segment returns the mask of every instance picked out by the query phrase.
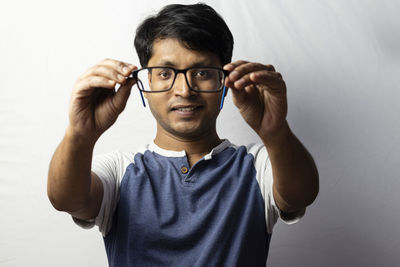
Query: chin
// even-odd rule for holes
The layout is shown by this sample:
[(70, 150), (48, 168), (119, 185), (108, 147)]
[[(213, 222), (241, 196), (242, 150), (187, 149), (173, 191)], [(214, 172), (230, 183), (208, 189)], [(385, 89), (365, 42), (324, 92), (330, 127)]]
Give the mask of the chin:
[(208, 135), (215, 131), (215, 120), (213, 124), (211, 119), (201, 118), (203, 119), (183, 120), (158, 120), (159, 131), (160, 130), (166, 134), (175, 137), (182, 139), (197, 139)]
[(188, 126), (179, 125), (181, 126), (170, 127), (169, 129), (165, 128), (164, 129), (171, 134), (176, 137), (184, 139), (193, 139), (198, 138), (204, 135), (208, 131), (206, 131), (197, 125), (197, 126)]
[(186, 139), (192, 139), (198, 137), (202, 135), (202, 132), (197, 129), (191, 129), (185, 128), (187, 129), (177, 129), (173, 130), (172, 134), (175, 136)]

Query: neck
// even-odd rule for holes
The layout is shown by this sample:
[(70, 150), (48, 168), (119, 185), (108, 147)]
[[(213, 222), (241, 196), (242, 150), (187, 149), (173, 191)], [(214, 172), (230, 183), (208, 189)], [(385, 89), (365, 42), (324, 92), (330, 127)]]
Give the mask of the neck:
[(211, 132), (198, 136), (193, 137), (189, 137), (177, 136), (167, 132), (162, 129), (158, 125), (157, 130), (157, 134), (154, 143), (161, 148), (168, 150), (179, 151), (185, 151), (187, 156), (189, 160), (190, 165), (192, 166), (199, 160), (207, 154), (214, 148), (222, 142), (217, 133), (215, 129)]

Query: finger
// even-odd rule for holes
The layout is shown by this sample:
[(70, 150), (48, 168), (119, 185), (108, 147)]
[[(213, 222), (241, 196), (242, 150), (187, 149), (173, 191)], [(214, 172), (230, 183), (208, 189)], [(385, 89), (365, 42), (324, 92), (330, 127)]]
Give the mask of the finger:
[[(267, 70), (265, 71), (275, 72), (275, 68), (271, 65), (265, 65), (258, 63), (249, 62), (242, 60), (241, 60), (227, 64), (223, 68), (231, 72), (230, 73), (227, 77), (225, 81), (225, 86), (232, 88), (236, 87), (236, 89), (238, 89), (242, 88), (250, 83), (249, 77), (245, 77), (247, 74), (261, 70)], [(244, 79), (245, 80), (238, 82), (235, 87), (235, 82), (239, 80), (244, 77)]]
[(267, 71), (268, 70), (260, 70), (262, 71), (257, 71), (248, 73), (240, 78), (240, 79), (234, 82), (233, 81), (234, 88), (239, 89), (245, 88), (247, 86), (251, 84), (259, 84), (264, 85), (275, 88), (276, 87), (283, 84), (282, 83), (283, 81), (281, 77), (282, 77), (280, 73)]
[(271, 71), (275, 71), (274, 67), (271, 65), (265, 65), (258, 63), (246, 63), (239, 66), (238, 66), (232, 71), (231, 72), (229, 76), (230, 80), (234, 81), (238, 80), (243, 76), (249, 73), (261, 70)]
[[(237, 76), (238, 75), (235, 71), (235, 69), (242, 65), (249, 64), (249, 62), (243, 60), (239, 60), (225, 65), (223, 68), (224, 69), (229, 71), (231, 73), (226, 77), (225, 82), (225, 86), (229, 87), (230, 88), (234, 88), (234, 83), (237, 79), (236, 75)], [(233, 75), (232, 77), (232, 73), (234, 73)], [(233, 79), (234, 78), (236, 79)]]
[(250, 73), (252, 79), (258, 79), (256, 80), (263, 79), (269, 80), (272, 79), (279, 79), (283, 80), (281, 73), (274, 71), (270, 71), (260, 70), (262, 71), (257, 71)]
[(122, 73), (113, 68), (109, 66), (101, 65), (96, 65), (90, 69), (84, 74), (83, 78), (88, 78), (92, 76), (98, 76), (103, 77), (121, 84), (125, 82), (126, 78)]
[(113, 104), (117, 111), (120, 113), (125, 109), (126, 104), (131, 92), (132, 87), (136, 82), (136, 80), (131, 78), (130, 78), (128, 79), (127, 79), (126, 83), (122, 85), (121, 86), (118, 90), (113, 99)]
[(270, 64), (265, 65), (266, 68), (270, 71), (276, 72), (274, 71), (276, 71), (274, 66)]
[(242, 89), (251, 84), (253, 84), (252, 80), (250, 78), (250, 74), (247, 74), (234, 81), (232, 81), (233, 85), (233, 89), (240, 90), (238, 89)]
[(134, 70), (132, 69), (137, 69), (137, 67), (131, 64), (124, 62), (112, 59), (107, 58), (100, 62), (98, 65), (102, 65), (111, 67), (112, 68), (121, 74), (126, 77)]
[[(239, 66), (249, 63), (251, 63), (250, 62), (242, 60), (237, 60), (239, 61), (232, 62), (227, 64), (223, 66), (223, 69), (230, 71), (232, 71)], [(256, 64), (261, 65), (265, 67), (267, 69), (271, 71), (275, 71), (275, 69), (272, 64), (271, 66), (270, 64), (265, 65), (258, 63), (253, 63)]]
[(247, 62), (249, 61), (239, 60), (238, 61), (232, 62), (225, 65), (224, 65), (223, 69), (230, 71), (232, 71), (237, 67), (243, 64), (249, 63)]
[(224, 69), (229, 71), (230, 73), (227, 77), (225, 81), (225, 86), (230, 87), (230, 88), (234, 86), (233, 84), (236, 80), (240, 79), (240, 76), (245, 74), (251, 71), (251, 66), (253, 67), (258, 66), (258, 68), (262, 68), (262, 65), (257, 63), (251, 63), (247, 61), (241, 60), (240, 60), (227, 64), (223, 67)]
[[(230, 88), (234, 87), (238, 89), (245, 87), (243, 85), (246, 80), (249, 81), (249, 77), (246, 77), (248, 74), (256, 71), (263, 70), (268, 70), (268, 67), (259, 63), (255, 63), (245, 62), (241, 61), (242, 64), (239, 65), (234, 68), (230, 73), (227, 80), (227, 84)], [(240, 80), (242, 80), (240, 82), (236, 82)]]
[(119, 83), (123, 83), (124, 81), (123, 77), (124, 78), (126, 79), (131, 73), (134, 69), (137, 69), (137, 67), (131, 64), (111, 59), (105, 59), (100, 62), (94, 66), (92, 67), (83, 74), (82, 77), (87, 77), (91, 75), (105, 75), (105, 76), (118, 82)]
[(81, 79), (79, 79), (75, 85), (76, 90), (91, 90), (95, 88), (103, 88), (114, 89), (116, 84), (116, 82), (107, 78), (100, 76), (89, 76), (89, 77)]
[(272, 72), (258, 71), (260, 72), (255, 72), (250, 74), (250, 79), (253, 83), (266, 85), (270, 90), (274, 91), (278, 90), (281, 91), (286, 92), (286, 86), (285, 82), (282, 78), (282, 75), (278, 72)]

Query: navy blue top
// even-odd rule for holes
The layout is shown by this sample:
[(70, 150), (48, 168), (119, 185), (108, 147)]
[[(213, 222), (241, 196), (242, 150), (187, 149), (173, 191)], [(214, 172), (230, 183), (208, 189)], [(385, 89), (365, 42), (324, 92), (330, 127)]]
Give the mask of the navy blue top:
[[(104, 236), (105, 245), (110, 266), (265, 266), (267, 258), (272, 229), (279, 213), (272, 197), (272, 176), (265, 148), (261, 146), (251, 148), (243, 146), (235, 147), (226, 140), (224, 142), (190, 168), (185, 152), (173, 152), (161, 149), (154, 144), (137, 153), (121, 154), (115, 153), (96, 159), (93, 169), (103, 182), (104, 188), (104, 197), (101, 210), (96, 220)], [(256, 164), (255, 156), (260, 158)]]

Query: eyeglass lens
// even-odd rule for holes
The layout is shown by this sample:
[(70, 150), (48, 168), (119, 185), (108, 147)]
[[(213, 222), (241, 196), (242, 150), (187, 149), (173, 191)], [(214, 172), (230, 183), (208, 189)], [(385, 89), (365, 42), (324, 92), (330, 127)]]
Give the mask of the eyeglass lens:
[[(175, 77), (177, 74), (175, 70), (171, 68), (165, 67), (154, 67), (150, 68), (145, 68), (137, 72), (137, 76), (140, 81), (140, 86), (143, 91), (150, 92), (165, 91), (171, 89), (175, 81), (179, 77)], [(185, 74), (186, 76), (186, 80), (190, 88), (197, 91), (218, 91), (222, 89), (225, 76), (224, 72), (220, 69), (214, 68), (200, 67), (202, 68), (192, 68), (187, 70)]]

